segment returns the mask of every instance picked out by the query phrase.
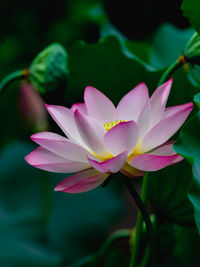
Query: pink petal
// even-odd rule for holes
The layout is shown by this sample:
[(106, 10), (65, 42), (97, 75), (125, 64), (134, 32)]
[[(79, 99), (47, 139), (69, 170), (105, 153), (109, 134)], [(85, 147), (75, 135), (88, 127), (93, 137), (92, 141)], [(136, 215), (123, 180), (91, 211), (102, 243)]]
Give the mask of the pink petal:
[(176, 154), (176, 153), (173, 149), (173, 145), (175, 141), (167, 141), (167, 142), (160, 146), (154, 149), (147, 153), (148, 154), (155, 155), (168, 156)]
[(161, 119), (163, 115), (163, 114), (166, 104), (170, 91), (172, 83), (173, 80), (171, 79), (159, 87), (158, 87), (153, 94), (150, 99), (151, 111), (151, 119), (152, 117), (151, 123), (151, 127), (152, 127), (158, 123)]
[(140, 114), (139, 118), (138, 118), (137, 123), (139, 130), (139, 132), (138, 137), (140, 142), (144, 137), (148, 131), (150, 127), (151, 119), (151, 107), (149, 102), (148, 100), (142, 111)]
[(88, 163), (84, 162), (79, 162), (65, 159), (41, 147), (39, 147), (33, 151), (28, 155), (24, 159), (31, 165), (40, 169), (59, 173), (67, 173), (79, 171), (81, 170), (90, 168), (92, 166)]
[(170, 107), (166, 108), (164, 112), (162, 120), (177, 113), (177, 112), (181, 111), (185, 109), (185, 105), (191, 104), (189, 103), (185, 104), (184, 104)]
[(143, 83), (141, 83), (134, 88), (122, 98), (117, 107), (117, 109), (119, 120), (132, 120), (137, 121), (137, 120), (147, 101), (149, 97), (148, 94), (148, 90), (147, 86)]
[(48, 132), (42, 132), (32, 135), (31, 138), (32, 140), (43, 147), (44, 148), (62, 157), (70, 160), (84, 162), (88, 162), (87, 157), (87, 150), (86, 150), (80, 146), (74, 143), (68, 139), (64, 137), (54, 133)]
[(130, 122), (122, 122), (110, 129), (104, 136), (104, 142), (107, 148), (112, 155), (117, 155), (123, 151), (127, 151), (128, 155), (133, 152), (134, 149), (136, 145), (138, 138), (138, 128), (137, 124), (133, 121), (128, 121)]
[(88, 115), (87, 114), (87, 109), (85, 103), (76, 103), (72, 105), (71, 109), (73, 112), (77, 109), (84, 114)]
[(182, 160), (183, 158), (177, 154), (176, 154), (169, 156), (154, 155), (148, 154), (143, 154), (133, 158), (129, 163), (129, 164), (138, 169), (145, 171), (156, 171), (161, 169), (165, 167), (176, 163)]
[(86, 169), (88, 170), (81, 171), (69, 177), (68, 177), (62, 181), (56, 186), (54, 190), (56, 191), (60, 191), (70, 193), (78, 193), (85, 192), (91, 190), (95, 188), (105, 181), (105, 180), (109, 175), (97, 172), (96, 170), (92, 169)]
[(169, 116), (161, 121), (150, 130), (144, 138), (141, 146), (140, 149), (141, 152), (145, 152), (151, 150), (167, 141), (181, 126), (187, 118), (189, 114), (193, 108), (193, 104), (192, 103), (188, 103), (184, 105), (182, 105), (182, 108), (175, 113), (170, 116)]
[(117, 156), (105, 161), (101, 162), (96, 161), (88, 157), (88, 160), (93, 167), (98, 171), (102, 173), (113, 173), (117, 172), (122, 168), (125, 163), (127, 159), (127, 152), (125, 151), (118, 155)]
[(84, 146), (84, 144), (79, 135), (76, 125), (74, 121), (74, 112), (71, 110), (67, 108), (61, 106), (51, 105), (46, 105), (47, 110), (58, 125), (63, 131), (67, 136), (69, 139), (73, 140), (78, 143)]
[(81, 137), (84, 142), (89, 148), (91, 150), (98, 155), (105, 156), (109, 155), (105, 148), (103, 141), (103, 137), (106, 131), (104, 128), (93, 119), (83, 114), (77, 110), (75, 110), (74, 115), (75, 121)]
[(88, 111), (88, 115), (96, 120), (102, 124), (108, 122), (117, 120), (117, 116), (115, 107), (111, 101), (102, 93), (98, 90), (92, 87), (88, 86), (85, 90), (84, 97), (85, 103)]

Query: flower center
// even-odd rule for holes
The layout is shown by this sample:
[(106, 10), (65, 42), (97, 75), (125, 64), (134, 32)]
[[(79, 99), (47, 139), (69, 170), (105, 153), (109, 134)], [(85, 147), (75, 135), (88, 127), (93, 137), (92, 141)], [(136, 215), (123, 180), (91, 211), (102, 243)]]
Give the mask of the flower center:
[(127, 122), (127, 120), (117, 120), (119, 121), (115, 121), (104, 123), (103, 126), (104, 127), (106, 131), (108, 131), (112, 128), (118, 124), (122, 122)]

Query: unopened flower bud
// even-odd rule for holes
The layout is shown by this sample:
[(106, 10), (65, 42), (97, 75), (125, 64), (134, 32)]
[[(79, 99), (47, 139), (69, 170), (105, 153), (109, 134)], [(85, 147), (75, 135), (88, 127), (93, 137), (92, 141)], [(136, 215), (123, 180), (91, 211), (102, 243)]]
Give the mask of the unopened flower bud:
[(192, 63), (195, 64), (200, 65), (200, 37), (198, 33), (196, 32), (191, 38), (187, 44), (185, 50), (185, 56), (188, 63)]
[(47, 114), (45, 107), (45, 104), (38, 92), (27, 82), (23, 82), (20, 86), (19, 103), (19, 105), (21, 117), (23, 121), (31, 130), (32, 131), (44, 131), (48, 129), (48, 125)]

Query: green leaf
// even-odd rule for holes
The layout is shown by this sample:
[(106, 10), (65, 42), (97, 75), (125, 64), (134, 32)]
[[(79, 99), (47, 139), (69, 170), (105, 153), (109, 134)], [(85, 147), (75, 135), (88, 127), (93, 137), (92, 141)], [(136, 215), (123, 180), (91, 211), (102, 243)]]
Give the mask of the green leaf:
[(200, 129), (200, 110), (185, 126), (182, 130), (180, 136), (180, 137), (174, 145), (174, 150), (188, 160), (191, 164), (196, 163), (200, 165), (200, 141), (199, 137)]
[[(115, 29), (113, 25), (109, 24), (106, 25), (105, 30), (103, 27), (103, 36), (106, 36), (105, 32), (109, 34), (115, 35), (120, 41), (123, 47), (123, 50), (127, 50), (125, 54), (131, 53), (133, 57), (138, 58), (142, 61), (139, 62), (145, 66), (148, 66), (150, 70), (157, 70), (162, 69), (170, 65), (182, 55), (185, 49), (186, 44), (194, 32), (194, 29), (179, 29), (168, 23), (166, 23), (161, 25), (154, 35), (151, 41), (136, 41), (128, 40), (120, 33)], [(171, 42), (172, 39), (175, 42)]]
[[(194, 207), (195, 213), (195, 219), (199, 233), (200, 233), (200, 204), (199, 206), (200, 200), (200, 141), (199, 137), (200, 129), (200, 110), (185, 126), (181, 132), (181, 133), (180, 137), (174, 145), (174, 148), (176, 152), (180, 154), (185, 158), (187, 159), (190, 164), (192, 164), (193, 178), (191, 186), (188, 195), (189, 198)], [(199, 94), (194, 97), (195, 101), (198, 105), (199, 107), (200, 103), (199, 98)]]
[(198, 107), (200, 110), (200, 93), (196, 94), (194, 97), (194, 101), (195, 103)]
[(187, 225), (195, 228), (194, 217), (194, 210), (192, 205), (188, 199), (187, 196), (188, 187), (191, 185), (192, 175), (190, 166), (185, 160), (179, 163), (168, 167), (161, 170), (157, 172), (153, 172), (149, 173), (149, 183), (148, 192), (152, 206), (158, 220), (161, 221), (166, 221), (176, 223), (182, 225)]
[[(189, 39), (195, 31), (192, 29), (180, 29), (168, 23), (165, 23), (161, 25), (154, 35), (151, 41), (135, 41), (129, 40), (121, 33), (110, 23), (106, 23), (100, 32), (102, 37), (113, 35), (119, 40), (122, 46), (123, 51), (127, 56), (130, 55), (140, 63), (150, 70), (150, 71), (162, 69), (170, 65), (182, 55), (185, 49), (185, 47)], [(171, 42), (172, 39), (175, 42)]]
[[(66, 102), (68, 106), (72, 105), (75, 102), (83, 102), (83, 94), (86, 86), (91, 86), (95, 87), (104, 93), (112, 100), (114, 104), (118, 104), (121, 98), (133, 88), (133, 87), (142, 82), (146, 83), (149, 89), (150, 95), (153, 93), (164, 70), (156, 71), (152, 71), (135, 56), (134, 53), (129, 51), (115, 36), (108, 36), (95, 44), (86, 44), (83, 42), (76, 43), (72, 48), (69, 54), (69, 65), (70, 73), (68, 81), (68, 86), (66, 92)], [(174, 73), (173, 78), (174, 78), (172, 88), (167, 105), (169, 106), (186, 103), (193, 100), (193, 96), (199, 91), (188, 81), (187, 75), (183, 69), (179, 69)]]
[(193, 85), (198, 88), (200, 88), (200, 66), (195, 64), (189, 64), (188, 77), (188, 78)]
[(152, 44), (152, 51), (151, 49), (149, 64), (155, 67), (156, 68), (162, 68), (166, 67), (170, 65), (182, 55), (185, 49), (185, 47), (187, 43), (190, 38), (194, 33), (194, 29), (189, 29), (181, 30), (170, 24), (163, 24), (158, 30), (154, 37)]
[(196, 31), (200, 34), (200, 15), (199, 17), (200, 11), (200, 4), (199, 0), (183, 0), (183, 2), (181, 8), (183, 11), (183, 15), (188, 18), (192, 26), (193, 27), (194, 27)]
[(68, 87), (66, 93), (66, 100), (71, 104), (78, 101), (82, 101), (84, 89), (87, 85), (93, 86), (105, 93), (116, 105), (119, 100), (135, 86), (144, 80), (150, 86), (155, 89), (158, 80), (161, 72), (148, 72), (146, 68), (140, 63), (138, 61), (135, 56), (125, 54), (123, 49), (118, 39), (113, 36), (109, 36), (95, 44), (87, 44), (80, 42), (73, 46), (69, 54), (69, 63), (70, 73)]
[(180, 226), (180, 225), (164, 222), (162, 223), (157, 223), (155, 226), (155, 234), (157, 246), (157, 262), (156, 266), (161, 267), (183, 267), (181, 266), (188, 267), (199, 267), (199, 258), (200, 240), (196, 229), (189, 227)]
[[(183, 225), (187, 225), (194, 226), (194, 210), (196, 218), (196, 208), (192, 206), (189, 200), (187, 195), (193, 180), (191, 167), (185, 160), (177, 164), (164, 169), (156, 173), (150, 173), (151, 180), (149, 192), (153, 207), (156, 211), (157, 217), (161, 220), (165, 218), (170, 221), (178, 223)], [(199, 161), (200, 157), (200, 143), (199, 139), (200, 125), (200, 113), (190, 120), (185, 126), (181, 132), (180, 138), (177, 141), (174, 146), (175, 151), (180, 154), (184, 157), (191, 163), (195, 161)], [(172, 86), (172, 93), (174, 97), (179, 91), (174, 91)], [(185, 96), (192, 91), (187, 92), (187, 86), (185, 92)], [(180, 84), (177, 89), (181, 88)], [(173, 97), (170, 101), (173, 101)]]

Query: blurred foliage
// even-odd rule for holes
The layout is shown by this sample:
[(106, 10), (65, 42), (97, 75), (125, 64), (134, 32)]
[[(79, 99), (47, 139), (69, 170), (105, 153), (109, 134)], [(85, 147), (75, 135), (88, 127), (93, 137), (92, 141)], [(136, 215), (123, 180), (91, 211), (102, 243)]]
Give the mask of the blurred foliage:
[(183, 11), (184, 16), (186, 16), (189, 20), (192, 26), (200, 35), (200, 21), (199, 17), (200, 9), (200, 2), (197, 0), (183, 0), (181, 8)]
[[(199, 138), (200, 126), (200, 110), (185, 126), (181, 132), (181, 134), (179, 138), (175, 144), (174, 147), (176, 151), (189, 161), (190, 164), (192, 164), (193, 178), (190, 189), (188, 193), (189, 198), (193, 205), (195, 210), (195, 218), (197, 225), (198, 230), (200, 234), (200, 178), (200, 142)], [(200, 105), (200, 94), (197, 94), (194, 99), (194, 100), (197, 104), (198, 108)]]
[[(148, 85), (150, 93), (154, 91), (161, 76), (168, 66), (178, 59), (184, 52), (186, 44), (194, 32), (192, 28), (180, 29), (175, 26), (185, 27), (189, 25), (181, 15), (180, 8), (181, 1), (169, 1), (165, 3), (156, 0), (152, 2), (144, 1), (135, 2), (134, 10), (130, 7), (128, 2), (81, 0), (60, 1), (46, 4), (40, 1), (14, 1), (10, 2), (3, 0), (1, 4), (2, 15), (0, 21), (3, 26), (0, 45), (0, 78), (15, 70), (29, 67), (34, 58), (51, 43), (58, 42), (66, 49), (68, 55), (67, 60), (68, 73), (66, 81), (50, 91), (44, 85), (43, 74), (39, 72), (42, 83), (42, 90), (35, 84), (39, 91), (44, 91), (43, 100), (50, 104), (65, 105), (69, 107), (75, 102), (82, 102), (84, 89), (88, 85), (98, 88), (117, 104), (121, 97), (143, 80)], [(19, 114), (20, 99), (17, 91), (19, 84), (14, 82), (0, 98), (1, 127), (0, 180), (0, 231), (1, 235), (0, 246), (0, 266), (5, 267), (40, 266), (67, 266), (82, 257), (97, 251), (111, 229), (125, 217), (124, 212), (125, 207), (121, 185), (116, 179), (105, 189), (99, 188), (84, 194), (71, 195), (52, 191), (55, 185), (67, 175), (46, 174), (27, 165), (22, 158), (34, 148), (28, 141), (29, 136), (34, 130), (25, 125)], [(186, 124), (174, 148), (188, 160), (155, 173), (150, 173), (149, 195), (151, 204), (156, 216), (157, 265), (161, 267), (186, 266), (199, 266), (198, 254), (200, 243), (197, 232), (200, 228), (199, 139), (199, 113)], [(181, 68), (173, 76), (174, 80), (168, 106), (186, 103), (193, 100), (194, 95), (198, 92), (199, 82), (196, 89), (187, 76), (186, 69)], [(127, 239), (125, 243), (113, 246), (102, 260), (102, 266), (127, 266), (129, 258)], [(200, 18), (197, 14), (199, 2), (194, 0), (184, 0), (182, 7), (195, 30), (199, 31)], [(58, 128), (51, 122), (50, 129), (57, 132)], [(194, 100), (200, 105), (199, 96)], [(173, 23), (178, 18), (176, 26), (169, 23)], [(197, 78), (200, 70), (196, 68)]]
[[(87, 253), (89, 253), (95, 249), (105, 237), (105, 234), (115, 221), (118, 221), (123, 215), (122, 203), (118, 194), (110, 187), (105, 190), (101, 188), (84, 194), (72, 195), (54, 192), (53, 187), (61, 179), (65, 178), (67, 174), (61, 175), (51, 174), (52, 183), (48, 184), (48, 173), (40, 171), (28, 165), (24, 160), (24, 156), (32, 150), (33, 146), (24, 142), (15, 142), (6, 147), (1, 153), (0, 158), (0, 197), (1, 201), (0, 210), (0, 231), (1, 235), (0, 246), (0, 262), (2, 266), (43, 266), (61, 266), (61, 263), (68, 264)], [(12, 168), (10, 168), (10, 162), (12, 162)]]

